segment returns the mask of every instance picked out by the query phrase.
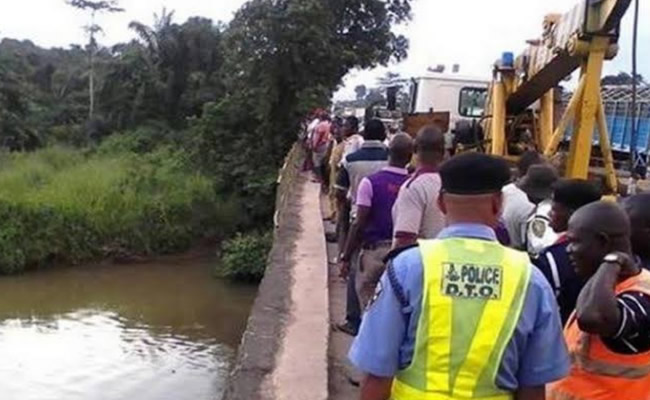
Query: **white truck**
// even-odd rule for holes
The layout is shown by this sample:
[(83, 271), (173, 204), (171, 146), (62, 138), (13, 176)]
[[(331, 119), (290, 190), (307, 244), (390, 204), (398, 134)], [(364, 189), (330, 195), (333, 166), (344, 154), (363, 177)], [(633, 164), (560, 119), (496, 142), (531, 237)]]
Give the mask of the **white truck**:
[(411, 101), (409, 110), (411, 114), (422, 114), (432, 112), (450, 112), (449, 130), (454, 129), (458, 121), (465, 120), (471, 121), (480, 119), (483, 115), (485, 110), (490, 80), (459, 75), (457, 74), (429, 73), (428, 75), (412, 79), (410, 91)]

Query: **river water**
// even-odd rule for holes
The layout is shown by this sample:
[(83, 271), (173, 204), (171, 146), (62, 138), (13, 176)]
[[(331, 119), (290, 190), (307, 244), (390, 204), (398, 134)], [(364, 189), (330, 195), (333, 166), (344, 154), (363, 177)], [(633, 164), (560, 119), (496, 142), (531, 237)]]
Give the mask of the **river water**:
[(54, 269), (29, 273), (21, 276), (0, 278), (0, 400), (215, 400), (220, 398), (255, 295), (255, 289), (249, 286), (237, 286), (213, 278), (210, 272), (216, 261), (203, 257), (169, 258), (149, 264), (92, 266)]

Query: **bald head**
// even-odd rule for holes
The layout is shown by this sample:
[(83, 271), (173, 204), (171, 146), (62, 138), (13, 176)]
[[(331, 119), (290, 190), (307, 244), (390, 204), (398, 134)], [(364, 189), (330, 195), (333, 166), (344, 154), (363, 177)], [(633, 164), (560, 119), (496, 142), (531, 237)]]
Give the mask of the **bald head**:
[(570, 257), (576, 268), (576, 272), (584, 278), (589, 278), (595, 273), (605, 256), (612, 252), (620, 252), (631, 253), (630, 236), (631, 231), (629, 218), (623, 209), (614, 202), (600, 201), (585, 206), (577, 210), (569, 221), (568, 236), (570, 243), (567, 249)]
[(391, 166), (403, 168), (409, 163), (412, 157), (414, 146), (413, 139), (408, 134), (400, 133), (394, 136), (389, 145), (389, 155), (390, 157), (389, 162)]
[(644, 193), (627, 198), (624, 204), (624, 208), (630, 220), (631, 226), (631, 240), (634, 253), (642, 258), (646, 262), (650, 261), (650, 193)]
[(418, 154), (418, 158), (420, 162), (429, 165), (436, 165), (443, 160), (445, 152), (445, 140), (443, 132), (436, 125), (429, 125), (422, 128), (418, 133), (415, 142), (416, 153)]
[(570, 225), (583, 230), (602, 233), (611, 236), (629, 236), (630, 232), (630, 224), (629, 219), (623, 209), (615, 203), (607, 201), (601, 201), (589, 204), (577, 210), (570, 220)]

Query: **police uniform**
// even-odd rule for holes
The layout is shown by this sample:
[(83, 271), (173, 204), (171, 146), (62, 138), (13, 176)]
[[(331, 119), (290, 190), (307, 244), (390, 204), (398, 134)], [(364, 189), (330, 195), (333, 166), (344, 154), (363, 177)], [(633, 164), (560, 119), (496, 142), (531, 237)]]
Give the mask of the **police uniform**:
[[(531, 266), (526, 254), (499, 245), (492, 227), (477, 224), (459, 223), (446, 227), (435, 240), (420, 241), (418, 248), (410, 248), (394, 256), (363, 319), (362, 327), (349, 353), (351, 362), (365, 374), (394, 379), (391, 400), (463, 399), (510, 399), (519, 387), (544, 385), (566, 375), (570, 366), (553, 291), (541, 273)], [(473, 195), (499, 192), (510, 176), (506, 162), (481, 154), (473, 153), (458, 156), (445, 163), (441, 170), (444, 193), (460, 195)]]

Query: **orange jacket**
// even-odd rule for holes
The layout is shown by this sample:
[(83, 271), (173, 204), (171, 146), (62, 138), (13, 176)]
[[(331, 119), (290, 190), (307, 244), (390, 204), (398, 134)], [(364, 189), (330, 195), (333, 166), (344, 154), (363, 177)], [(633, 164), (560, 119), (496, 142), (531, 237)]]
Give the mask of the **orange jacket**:
[[(572, 361), (572, 365), (569, 376), (560, 381), (550, 385), (547, 396), (547, 400), (650, 400), (650, 351), (634, 355), (627, 355), (614, 353), (605, 346), (598, 335), (588, 334), (579, 329), (574, 313), (565, 329), (565, 336)], [(616, 295), (628, 291), (638, 291), (650, 295), (650, 272), (643, 270), (641, 274), (626, 280), (617, 285), (615, 289)]]

